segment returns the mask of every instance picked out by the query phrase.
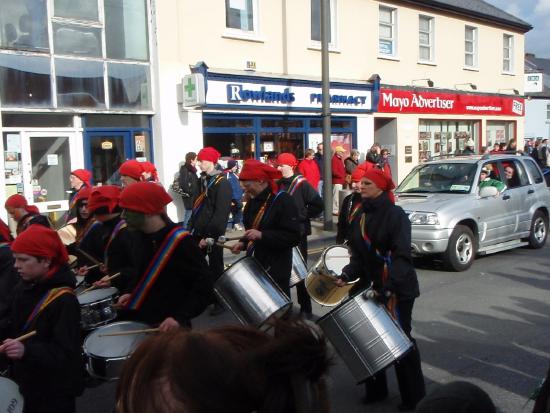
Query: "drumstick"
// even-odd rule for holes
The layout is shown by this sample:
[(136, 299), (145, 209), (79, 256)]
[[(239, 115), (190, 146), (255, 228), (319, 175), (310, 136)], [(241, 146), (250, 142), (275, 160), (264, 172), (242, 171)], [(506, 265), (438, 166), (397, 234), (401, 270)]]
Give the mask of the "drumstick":
[(230, 241), (235, 241), (239, 240), (243, 238), (243, 236), (238, 236), (240, 237), (229, 237), (225, 238), (225, 242)]
[(91, 262), (94, 264), (102, 265), (102, 262), (97, 259), (88, 253), (79, 248), (77, 248), (75, 249)]
[[(30, 332), (13, 339), (15, 341), (21, 342), (37, 334), (36, 330), (34, 330)], [(0, 352), (3, 352), (3, 345), (0, 345)]]
[(215, 244), (223, 248), (230, 249), (230, 251), (233, 247), (233, 245), (226, 245), (222, 243), (218, 242), (215, 243)]
[(118, 336), (136, 334), (141, 334), (154, 333), (159, 332), (159, 328), (151, 328), (147, 329), (141, 329), (124, 331), (111, 333), (100, 334), (97, 336), (102, 337)]
[(87, 267), (89, 266), (85, 267), (88, 269), (86, 270), (90, 270), (100, 266), (101, 265), (102, 265), (100, 262), (99, 264), (95, 264), (91, 266)]
[[(105, 280), (101, 279), (104, 281), (110, 281), (116, 278), (122, 274), (119, 272), (115, 274), (108, 277)], [(94, 285), (92, 285), (92, 286), (84, 290), (77, 294), (78, 295), (88, 292), (97, 288), (99, 288)]]

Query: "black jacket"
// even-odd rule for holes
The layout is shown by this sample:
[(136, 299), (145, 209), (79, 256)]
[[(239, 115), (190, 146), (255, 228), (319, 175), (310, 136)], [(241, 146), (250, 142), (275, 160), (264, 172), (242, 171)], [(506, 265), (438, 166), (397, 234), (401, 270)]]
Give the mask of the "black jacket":
[(20, 278), (14, 266), (14, 259), (10, 248), (7, 243), (0, 243), (0, 320), (0, 337), (6, 332), (7, 315), (9, 314), (9, 307), (12, 297), (12, 291), (20, 280)]
[[(139, 310), (127, 310), (129, 318), (136, 319), (153, 325), (161, 323), (166, 317), (174, 317), (181, 325), (186, 325), (193, 318), (201, 314), (209, 303), (212, 292), (211, 278), (208, 272), (208, 267), (204, 255), (189, 234), (179, 243), (166, 266), (162, 271), (148, 294)], [(140, 273), (140, 280), (158, 249), (170, 231), (177, 226), (173, 223), (170, 223), (165, 227), (153, 234), (141, 234), (143, 243), (143, 249)]]
[[(349, 233), (353, 226), (351, 225), (353, 221), (350, 224), (349, 218), (355, 206), (362, 204), (362, 199), (360, 193), (354, 192), (345, 197), (340, 207), (338, 218), (337, 228), (336, 243), (338, 244), (342, 244), (349, 239), (350, 234)], [(357, 212), (358, 214), (363, 211), (361, 206), (359, 211)]]
[(25, 331), (24, 326), (30, 314), (41, 299), (51, 288), (66, 287), (74, 288), (75, 278), (66, 265), (50, 278), (38, 283), (20, 282), (14, 290), (9, 317), (10, 325), (8, 337), (14, 338), (33, 330), (38, 333), (24, 342), (25, 350), (23, 359), (11, 361), (12, 378), (19, 384), (21, 393), (25, 399), (44, 398), (48, 395), (55, 396), (74, 397), (82, 393), (83, 387), (83, 369), (80, 321), (80, 307), (75, 294), (65, 294), (57, 298), (40, 313)]
[[(189, 222), (189, 227), (194, 236), (201, 238), (217, 238), (225, 234), (228, 219), (231, 207), (232, 195), (232, 189), (230, 184), (223, 174), (218, 170), (214, 170), (209, 174), (202, 173), (200, 180), (201, 193), (206, 191), (206, 196), (202, 205), (199, 209), (194, 210)], [(219, 174), (223, 175), (216, 184), (215, 182)]]
[[(253, 255), (281, 288), (289, 295), (289, 282), (292, 264), (292, 248), (300, 243), (300, 229), (296, 204), (290, 195), (285, 192), (280, 192), (276, 198), (271, 192), (271, 188), (268, 187), (256, 197), (248, 201), (243, 212), (243, 222), (246, 229), (251, 229), (255, 217), (270, 194), (272, 194), (266, 206), (265, 212), (258, 229), (262, 234), (262, 239), (255, 242)], [(246, 243), (245, 239), (241, 240)]]
[[(310, 219), (318, 216), (323, 210), (324, 206), (323, 201), (318, 192), (302, 177), (305, 180), (297, 186), (291, 195), (296, 204), (300, 226), (301, 235), (311, 235), (311, 224)], [(279, 189), (286, 192), (294, 179), (300, 175), (294, 175), (288, 178), (283, 178), (278, 181)]]
[(189, 210), (192, 209), (195, 200), (199, 192), (199, 179), (196, 173), (197, 171), (195, 167), (190, 164), (186, 163), (180, 167), (178, 178), (178, 182), (180, 187), (185, 193), (185, 195), (182, 195), (183, 202), (185, 209)]
[(31, 225), (36, 225), (34, 224), (42, 225), (48, 228), (52, 227), (47, 217), (37, 213), (29, 213), (23, 217), (17, 224), (16, 231), (17, 236)]
[(320, 174), (320, 180), (323, 180), (324, 178), (324, 173), (323, 175), (324, 167), (324, 160), (323, 155), (322, 155), (318, 152), (317, 151), (314, 155), (314, 159), (316, 162), (319, 168)]
[[(373, 246), (368, 250), (362, 236), (360, 225), (361, 213), (355, 218), (350, 235), (349, 243), (351, 251), (351, 262), (342, 271), (351, 279), (362, 278), (353, 291), (359, 291), (369, 286), (372, 280), (375, 289), (387, 288), (396, 293), (397, 299), (411, 299), (419, 296), (419, 288), (417, 276), (412, 261), (410, 252), (411, 246), (411, 223), (402, 209), (391, 202), (385, 192), (375, 199), (363, 201), (363, 211), (366, 215), (365, 223), (366, 232)], [(391, 264), (389, 268), (389, 280), (384, 286), (382, 280), (384, 261), (376, 256), (375, 248), (384, 256), (391, 251)]]

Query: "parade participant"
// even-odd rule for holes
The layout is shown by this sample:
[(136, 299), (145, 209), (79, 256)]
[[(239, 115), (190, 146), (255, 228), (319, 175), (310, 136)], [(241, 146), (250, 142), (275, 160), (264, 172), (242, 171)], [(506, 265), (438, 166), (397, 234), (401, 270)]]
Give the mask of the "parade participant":
[[(126, 223), (121, 217), (121, 209), (118, 204), (121, 191), (120, 186), (106, 185), (93, 188), (88, 199), (88, 209), (93, 214), (96, 221), (100, 223), (92, 228), (81, 243), (80, 249), (90, 254), (104, 265), (86, 273), (86, 269), (79, 271), (79, 275), (85, 275), (85, 281), (89, 284), (94, 283), (97, 287), (104, 288), (114, 285), (120, 292), (128, 292), (132, 290), (137, 280), (140, 262), (139, 260), (140, 250), (139, 236), (128, 229)], [(117, 278), (111, 281), (106, 281), (107, 276), (120, 273)]]
[(305, 153), (304, 158), (300, 163), (298, 167), (299, 172), (304, 176), (315, 190), (318, 191), (319, 184), (320, 178), (321, 180), (320, 171), (317, 163), (314, 158), (315, 152), (313, 149), (307, 149)]
[(83, 236), (94, 221), (92, 216), (88, 209), (88, 198), (92, 189), (91, 187), (85, 187), (80, 190), (73, 200), (72, 208), (74, 212), (71, 211), (74, 218), (70, 219), (64, 226), (57, 231), (62, 241), (68, 247), (69, 254), (76, 255), (76, 250)]
[(352, 228), (352, 224), (357, 216), (362, 210), (362, 200), (360, 192), (360, 181), (365, 172), (365, 167), (361, 163), (352, 173), (352, 193), (345, 197), (340, 208), (338, 219), (337, 227), (336, 244), (344, 244), (349, 238), (349, 233)]
[(124, 210), (123, 215), (130, 228), (141, 233), (143, 244), (141, 257), (140, 278), (132, 293), (121, 295), (118, 303), (126, 309), (122, 316), (153, 324), (160, 324), (159, 328), (164, 331), (182, 326), (191, 327), (191, 319), (202, 313), (212, 295), (211, 283), (205, 258), (190, 235), (180, 226), (170, 221), (165, 212), (165, 206), (173, 200), (161, 185), (142, 181), (127, 188), (121, 194), (120, 205)]
[(6, 327), (5, 316), (8, 309), (12, 291), (19, 280), (17, 273), (14, 267), (14, 259), (10, 247), (13, 240), (9, 229), (2, 219), (0, 219), (0, 335), (1, 337)]
[(158, 172), (156, 166), (152, 163), (148, 161), (141, 162), (144, 171), (142, 175), (142, 180), (152, 182), (158, 183), (159, 181)]
[[(419, 284), (410, 253), (411, 237), (411, 225), (407, 216), (401, 208), (395, 205), (392, 191), (394, 184), (383, 171), (377, 168), (366, 171), (361, 180), (362, 212), (355, 218), (349, 241), (351, 256), (350, 264), (344, 267), (339, 284), (359, 277), (360, 281), (355, 286), (351, 294), (363, 290), (372, 284), (378, 299), (386, 305), (414, 346), (395, 366), (402, 402), (399, 410), (413, 410), (417, 403), (426, 395), (418, 348), (411, 335), (412, 325), (412, 311), (415, 299), (419, 296)], [(371, 403), (385, 399), (388, 395), (385, 371), (383, 371), (366, 380), (366, 392), (365, 403)]]
[(241, 184), (245, 192), (250, 198), (243, 211), (243, 221), (246, 230), (242, 239), (233, 245), (232, 252), (236, 254), (246, 250), (248, 256), (254, 256), (284, 292), (290, 297), (289, 283), (292, 265), (292, 248), (300, 243), (300, 228), (296, 203), (287, 192), (277, 192), (277, 187), (274, 180), (282, 177), (281, 172), (261, 162), (252, 159), (246, 161), (240, 174)]
[[(8, 337), (0, 346), (0, 353), (4, 353), (10, 361), (11, 376), (18, 385), (25, 402), (24, 413), (75, 413), (75, 397), (83, 391), (83, 381), (80, 334), (80, 306), (73, 292), (75, 280), (67, 265), (67, 253), (57, 233), (51, 229), (38, 225), (33, 225), (18, 236), (11, 246), (15, 259), (15, 266), (22, 280), (15, 289), (9, 315), (10, 329)], [(13, 339), (35, 330), (35, 335), (22, 342)]]
[[(308, 259), (308, 247), (307, 238), (311, 233), (311, 224), (310, 219), (316, 217), (323, 212), (324, 205), (322, 199), (317, 192), (302, 175), (294, 173), (294, 169), (298, 164), (296, 157), (290, 153), (281, 153), (277, 158), (278, 168), (282, 174), (282, 178), (277, 182), (279, 186), (279, 190), (284, 191), (291, 195), (296, 204), (301, 237), (300, 238), (299, 248), (306, 264)], [(303, 281), (296, 285), (297, 298), (300, 305), (300, 312), (309, 317), (312, 313), (311, 299)]]
[(154, 336), (139, 347), (125, 364), (117, 391), (116, 413), (192, 412), (197, 413), (255, 412), (262, 413), (328, 413), (330, 409), (325, 379), (331, 361), (326, 341), (309, 326), (301, 323), (280, 322), (275, 325), (275, 334), (268, 334), (252, 327), (238, 326), (226, 326), (204, 331), (188, 331), (182, 330)]
[(126, 161), (122, 163), (119, 169), (121, 184), (123, 188), (127, 187), (137, 182), (143, 181), (145, 180), (144, 176), (145, 170), (143, 164), (135, 159), (131, 159)]
[(92, 187), (91, 181), (92, 177), (92, 173), (85, 169), (77, 169), (72, 171), (69, 178), (71, 189), (71, 193), (69, 198), (69, 202), (70, 208), (72, 208), (76, 195), (83, 189)]
[[(232, 197), (232, 189), (224, 173), (215, 168), (221, 154), (213, 147), (205, 147), (199, 151), (197, 156), (201, 173), (199, 186), (200, 192), (193, 205), (193, 210), (188, 225), (189, 230), (200, 247), (208, 258), (209, 269), (214, 281), (218, 279), (224, 271), (223, 250), (221, 246), (215, 245), (207, 245), (206, 238), (217, 239), (225, 233), (231, 207)], [(211, 315), (217, 315), (224, 310), (212, 297), (213, 305)]]
[(37, 224), (50, 228), (50, 221), (44, 216), (40, 214), (38, 209), (36, 206), (28, 204), (26, 199), (20, 194), (11, 195), (6, 201), (5, 206), (7, 213), (17, 222), (16, 235), (20, 234), (31, 225)]

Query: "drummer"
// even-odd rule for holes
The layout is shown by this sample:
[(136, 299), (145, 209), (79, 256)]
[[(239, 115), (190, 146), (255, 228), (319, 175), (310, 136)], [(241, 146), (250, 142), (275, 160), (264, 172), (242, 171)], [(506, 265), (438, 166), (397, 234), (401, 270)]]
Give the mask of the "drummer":
[[(38, 225), (33, 225), (18, 236), (11, 246), (15, 259), (15, 266), (22, 280), (15, 288), (9, 314), (10, 328), (8, 336), (3, 336), (0, 350), (10, 361), (11, 378), (15, 380), (24, 398), (25, 413), (75, 413), (75, 398), (83, 391), (83, 380), (80, 338), (80, 308), (73, 291), (75, 284), (74, 277), (68, 268), (66, 251), (57, 233), (51, 229)], [(35, 330), (35, 335), (24, 341), (17, 341), (13, 339)]]
[(16, 234), (18, 235), (30, 226), (36, 224), (42, 225), (49, 228), (50, 224), (49, 220), (44, 216), (40, 214), (38, 208), (33, 205), (29, 205), (25, 197), (19, 194), (12, 195), (6, 200), (5, 205), (7, 212), (17, 223)]
[(9, 228), (0, 217), (0, 337), (5, 330), (7, 321), (4, 319), (8, 309), (11, 297), (11, 293), (19, 280), (19, 277), (14, 267), (14, 259), (10, 247), (13, 240)]
[(274, 180), (282, 177), (281, 172), (274, 168), (259, 161), (250, 159), (245, 161), (244, 165), (239, 177), (246, 196), (250, 197), (243, 211), (243, 221), (246, 230), (242, 239), (233, 246), (232, 252), (236, 254), (246, 250), (247, 256), (254, 256), (289, 298), (290, 290), (289, 284), (292, 266), (292, 247), (299, 245), (301, 234), (296, 204), (289, 193), (283, 191), (277, 192), (277, 186)]
[[(121, 209), (118, 204), (121, 191), (119, 186), (107, 185), (93, 188), (88, 199), (88, 209), (101, 224), (92, 228), (87, 236), (81, 243), (80, 248), (94, 257), (104, 265), (87, 272), (85, 268), (79, 271), (79, 275), (85, 275), (85, 281), (90, 284), (94, 283), (97, 287), (106, 288), (113, 285), (121, 292), (130, 292), (137, 282), (140, 251), (140, 236), (128, 230), (126, 222), (121, 218)], [(110, 281), (106, 280), (107, 276), (121, 273), (118, 277)]]
[(142, 163), (134, 159), (126, 161), (122, 163), (119, 169), (121, 184), (123, 188), (127, 187), (135, 183), (140, 182), (146, 180), (146, 171)]
[(164, 331), (180, 327), (191, 327), (191, 319), (201, 314), (207, 306), (212, 293), (211, 281), (206, 261), (199, 248), (186, 231), (169, 219), (164, 209), (172, 200), (162, 186), (149, 182), (138, 182), (123, 190), (120, 200), (120, 205), (124, 210), (123, 215), (129, 227), (141, 233), (143, 240), (142, 264), (140, 268), (140, 279), (131, 294), (122, 294), (117, 303), (127, 309), (122, 316), (151, 324), (159, 324), (159, 328)]
[(63, 242), (67, 247), (69, 254), (76, 256), (78, 255), (76, 250), (79, 246), (81, 240), (95, 221), (88, 209), (88, 198), (92, 189), (91, 187), (83, 187), (77, 194), (73, 200), (73, 204), (72, 206), (74, 218), (70, 219), (68, 223), (57, 231)]
[[(308, 249), (307, 238), (311, 233), (311, 224), (310, 219), (318, 216), (323, 210), (323, 201), (319, 194), (302, 175), (295, 173), (294, 170), (298, 164), (296, 157), (290, 153), (282, 153), (277, 157), (278, 168), (282, 174), (282, 178), (277, 182), (279, 186), (279, 190), (288, 192), (292, 197), (296, 204), (298, 211), (298, 216), (301, 235), (300, 239), (299, 248), (306, 265), (308, 258)], [(304, 280), (296, 285), (297, 298), (300, 305), (300, 312), (310, 318), (312, 312), (311, 299), (305, 287)]]
[[(351, 262), (343, 269), (341, 282), (361, 277), (352, 293), (367, 288), (373, 283), (373, 287), (379, 301), (385, 304), (414, 345), (413, 349), (395, 365), (402, 403), (399, 410), (414, 410), (415, 406), (425, 396), (425, 388), (418, 348), (411, 334), (412, 311), (415, 299), (419, 296), (419, 288), (417, 276), (410, 255), (411, 225), (409, 219), (400, 207), (395, 205), (392, 190), (394, 186), (393, 182), (381, 169), (370, 169), (364, 173), (361, 182), (362, 212), (355, 217), (349, 240), (351, 252)], [(387, 398), (388, 394), (385, 371), (383, 371), (366, 380), (366, 403), (378, 402)]]
[(336, 241), (337, 244), (343, 244), (349, 240), (349, 232), (352, 228), (352, 224), (355, 218), (362, 210), (362, 200), (360, 192), (360, 181), (365, 171), (366, 170), (360, 165), (355, 168), (351, 175), (352, 185), (352, 193), (345, 197), (341, 204), (338, 217)]

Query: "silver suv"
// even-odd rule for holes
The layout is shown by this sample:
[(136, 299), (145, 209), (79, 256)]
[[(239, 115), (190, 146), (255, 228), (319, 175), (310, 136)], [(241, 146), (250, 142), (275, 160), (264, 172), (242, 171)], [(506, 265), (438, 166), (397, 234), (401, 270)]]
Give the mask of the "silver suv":
[[(441, 254), (445, 265), (449, 270), (462, 271), (470, 267), (476, 255), (487, 254), (527, 245), (533, 248), (543, 248), (547, 238), (550, 206), (550, 191), (546, 184), (541, 170), (531, 157), (515, 155), (486, 155), (482, 156), (460, 157), (425, 162), (413, 169), (396, 189), (397, 204), (401, 206), (408, 215), (412, 225), (412, 255)], [(485, 182), (480, 183), (480, 178), (485, 178)]]

